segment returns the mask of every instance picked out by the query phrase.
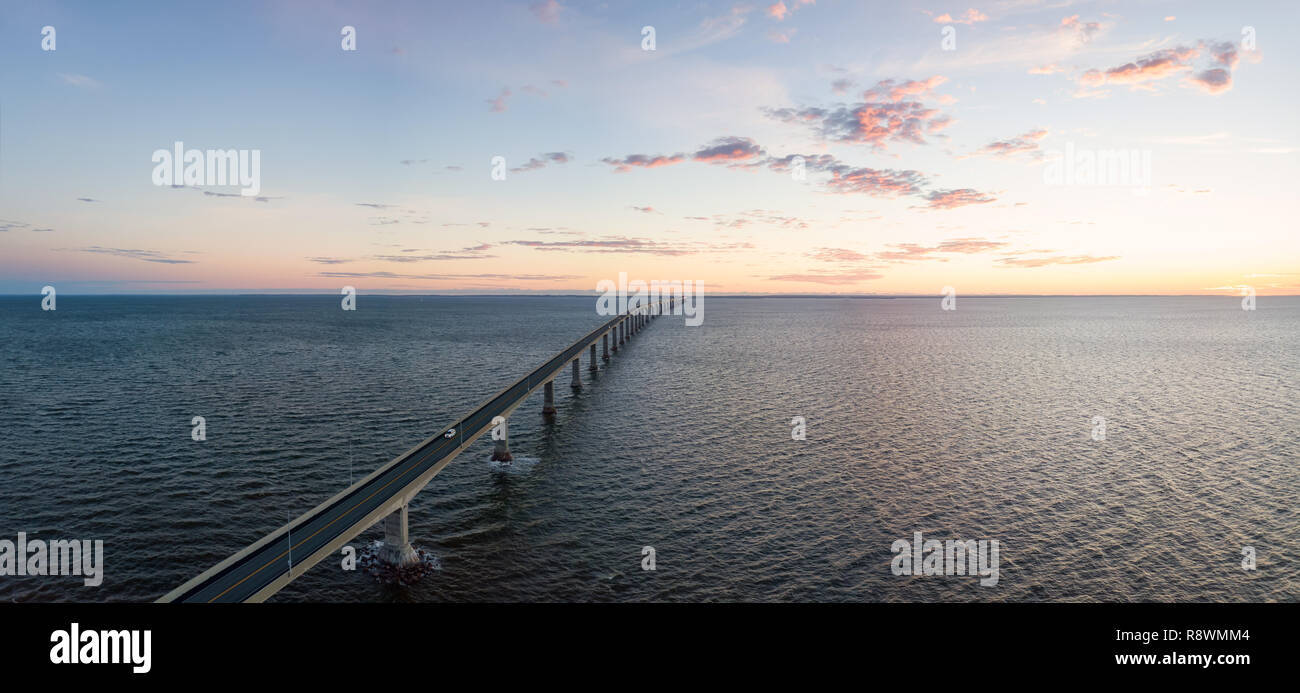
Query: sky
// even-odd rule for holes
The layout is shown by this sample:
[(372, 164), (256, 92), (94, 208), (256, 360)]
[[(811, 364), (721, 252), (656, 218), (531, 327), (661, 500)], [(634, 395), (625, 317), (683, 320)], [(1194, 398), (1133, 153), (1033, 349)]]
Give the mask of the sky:
[[(320, 292), (591, 292), (602, 279), (694, 280), (713, 293), (976, 294), (1300, 294), (1297, 174), (1300, 3), (1283, 2), (1109, 2), (1016, 0), (909, 3), (788, 0), (775, 2), (252, 2), (192, 3), (0, 2), (0, 293), (37, 294), (48, 284), (65, 293)], [(207, 177), (206, 162), (191, 180), (160, 178), (155, 151), (238, 150), (258, 162), (256, 195)]]

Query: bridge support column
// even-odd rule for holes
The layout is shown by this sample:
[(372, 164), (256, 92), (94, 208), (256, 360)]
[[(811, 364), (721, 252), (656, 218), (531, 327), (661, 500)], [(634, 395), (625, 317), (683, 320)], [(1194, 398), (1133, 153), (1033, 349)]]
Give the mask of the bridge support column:
[(608, 332), (602, 335), (602, 349), (603, 353), (602, 356), (603, 360), (608, 361), (610, 358), (610, 353), (609, 334)]
[(491, 461), (511, 462), (513, 458), (510, 452), (508, 444), (508, 421), (499, 417), (495, 417), (502, 420), (498, 424), (500, 432), (499, 437), (494, 429), (493, 433), (494, 445), (494, 449), (491, 457)]
[(625, 323), (620, 322), (616, 327), (618, 337), (617, 342), (618, 345), (624, 345), (626, 341), (625, 337), (626, 331), (625, 327)]
[(542, 410), (543, 416), (549, 419), (553, 419), (556, 414), (556, 409), (554, 403), (554, 386), (552, 381), (545, 382), (544, 389), (544, 402)]
[(408, 507), (404, 504), (385, 518), (383, 522), (385, 534), (383, 545), (379, 553), (380, 560), (388, 564), (400, 567), (419, 562), (419, 557), (409, 542), (408, 529)]
[(579, 369), (580, 367), (580, 358), (574, 358), (572, 362), (572, 377), (571, 388), (579, 390), (582, 388), (580, 373)]
[(595, 343), (593, 342), (590, 347), (590, 361), (589, 370), (594, 372), (598, 370), (597, 359), (597, 348)]

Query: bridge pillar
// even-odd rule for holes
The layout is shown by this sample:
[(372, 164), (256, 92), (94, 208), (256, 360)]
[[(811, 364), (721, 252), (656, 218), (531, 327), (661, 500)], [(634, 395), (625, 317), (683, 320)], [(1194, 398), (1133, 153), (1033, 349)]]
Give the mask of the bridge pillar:
[(589, 370), (594, 372), (598, 370), (597, 359), (597, 348), (595, 343), (593, 342), (590, 347), (590, 361)]
[(625, 337), (626, 332), (625, 327), (625, 323), (621, 322), (616, 326), (617, 336), (617, 345), (624, 345), (626, 340)]
[(385, 536), (379, 555), (380, 560), (394, 566), (404, 566), (419, 562), (419, 557), (409, 542), (408, 529), (408, 506), (404, 504), (389, 515), (383, 521)]
[(610, 354), (609, 333), (607, 332), (602, 335), (602, 349), (603, 353), (602, 356), (603, 360), (608, 361), (610, 358)]
[(511, 462), (513, 458), (510, 452), (508, 444), (508, 420), (502, 419), (498, 425), (500, 426), (500, 436), (498, 439), (494, 431), (494, 449), (491, 457), (491, 461)]
[(556, 413), (556, 409), (554, 403), (554, 389), (553, 380), (545, 382), (544, 389), (544, 404), (542, 410), (543, 416), (549, 419), (555, 417)]
[(572, 378), (571, 387), (574, 389), (581, 389), (582, 387), (579, 369), (580, 367), (580, 358), (574, 358), (572, 362)]

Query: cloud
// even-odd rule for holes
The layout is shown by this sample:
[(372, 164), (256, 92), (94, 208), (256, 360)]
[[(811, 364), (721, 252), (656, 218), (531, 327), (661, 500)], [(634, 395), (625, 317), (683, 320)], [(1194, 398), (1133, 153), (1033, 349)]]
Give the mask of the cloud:
[(1039, 148), (1039, 143), (1049, 132), (1045, 129), (1036, 129), (1012, 138), (992, 142), (977, 150), (971, 155), (988, 155), (1000, 157), (1008, 157), (1016, 154), (1025, 153), (1034, 158), (1041, 158), (1042, 154)]
[(91, 246), (80, 250), (84, 252), (102, 254), (141, 260), (148, 262), (166, 264), (193, 264), (193, 261), (171, 258), (157, 251), (134, 249), (109, 248), (97, 246)]
[(716, 214), (710, 218), (700, 217), (686, 217), (687, 219), (707, 221), (711, 220), (717, 226), (728, 229), (741, 229), (753, 224), (764, 224), (789, 229), (805, 229), (810, 226), (806, 220), (795, 217), (783, 215), (778, 212), (760, 209), (754, 209), (734, 215)]
[(977, 238), (958, 238), (941, 242), (937, 247), (939, 252), (970, 254), (980, 253), (998, 249), (1007, 246), (1009, 243)]
[(396, 205), (383, 204), (375, 203), (354, 203), (358, 206), (363, 206), (378, 209), (389, 209), (397, 207)]
[(1193, 84), (1210, 94), (1219, 94), (1231, 88), (1231, 75), (1228, 70), (1221, 68), (1214, 68), (1202, 72), (1191, 77), (1190, 80)]
[(842, 285), (883, 278), (883, 275), (871, 270), (848, 269), (839, 271), (816, 272), (799, 274), (786, 274), (767, 277), (768, 281), (775, 281), (813, 283), (832, 285)]
[(558, 21), (559, 15), (564, 8), (557, 0), (544, 0), (530, 5), (530, 9), (537, 18), (544, 23), (552, 24)]
[(494, 246), (492, 244), (482, 243), (477, 245), (464, 248), (457, 251), (448, 251), (419, 254), (419, 249), (403, 249), (401, 255), (378, 255), (371, 258), (377, 260), (387, 262), (408, 263), (428, 261), (469, 260), (494, 258), (497, 256), (484, 253)]
[(311, 257), (306, 259), (312, 262), (331, 265), (352, 262), (350, 259), (345, 259), (325, 257)]
[(923, 175), (914, 170), (874, 169), (866, 167), (855, 168), (842, 164), (837, 164), (829, 170), (833, 177), (826, 183), (828, 191), (834, 193), (854, 193), (881, 196), (914, 195), (919, 194), (925, 179)]
[[(995, 201), (994, 197), (970, 189), (939, 191), (926, 194), (922, 190), (927, 183), (924, 175), (914, 170), (879, 169), (852, 166), (828, 154), (771, 156), (753, 140), (745, 137), (728, 136), (716, 139), (689, 156), (690, 160), (749, 169), (765, 168), (780, 172), (791, 171), (797, 160), (802, 160), (804, 170), (829, 174), (824, 186), (827, 192), (845, 194), (864, 194), (883, 197), (894, 197), (902, 195), (917, 195), (925, 198), (931, 208), (946, 209)], [(635, 166), (650, 168), (675, 164), (686, 160), (686, 154), (667, 156), (632, 155), (622, 158), (604, 158), (602, 162), (615, 166), (615, 172), (624, 172)]]
[(933, 209), (950, 209), (977, 204), (983, 204), (996, 201), (996, 197), (970, 189), (958, 189), (954, 190), (934, 190), (922, 196), (929, 202), (929, 207)]
[(835, 79), (831, 84), (832, 92), (839, 94), (844, 94), (856, 84), (853, 80), (845, 78)]
[(508, 274), (400, 274), (384, 271), (374, 272), (322, 272), (315, 275), (320, 277), (343, 278), (416, 279), (421, 280), (466, 280), (483, 279), (500, 280), (545, 281), (581, 279), (579, 275)]
[(806, 255), (817, 260), (827, 262), (857, 262), (869, 260), (870, 256), (852, 250), (840, 248), (820, 248)]
[(657, 168), (680, 163), (685, 160), (685, 155), (680, 153), (672, 155), (654, 155), (634, 154), (621, 158), (603, 158), (601, 162), (614, 166), (616, 174), (629, 171), (635, 168)]
[(1194, 47), (1175, 47), (1154, 52), (1128, 63), (1104, 70), (1093, 69), (1084, 72), (1079, 81), (1085, 86), (1094, 87), (1106, 84), (1123, 84), (1135, 89), (1149, 88), (1148, 84), (1191, 69), (1191, 62), (1200, 52)]
[(511, 172), (524, 172), (541, 169), (550, 163), (564, 164), (570, 161), (569, 154), (562, 152), (541, 153), (540, 158), (533, 157), (526, 163), (519, 167), (510, 169)]
[(922, 81), (910, 80), (901, 83), (885, 79), (864, 92), (862, 102), (828, 109), (819, 107), (764, 109), (767, 115), (781, 122), (811, 126), (820, 136), (833, 141), (868, 144), (874, 149), (885, 150), (888, 143), (904, 141), (916, 144), (926, 144), (926, 136), (942, 129), (951, 123), (950, 117), (909, 97), (918, 97), (928, 94), (947, 80), (944, 76), (934, 76)]
[(993, 251), (1005, 247), (1008, 243), (980, 238), (967, 237), (945, 240), (934, 246), (927, 246), (911, 243), (890, 244), (886, 250), (870, 254), (843, 248), (818, 248), (806, 256), (820, 262), (841, 264), (840, 268), (833, 270), (814, 270), (809, 272), (778, 275), (767, 278), (772, 281), (782, 281), (841, 285), (882, 278), (879, 267), (875, 263), (890, 264), (923, 261), (947, 262), (947, 254), (975, 254)]
[(658, 213), (653, 207), (649, 206), (643, 206), (645, 207), (637, 206), (631, 206), (631, 209), (644, 213), (649, 213), (651, 214)]
[(972, 8), (955, 18), (951, 15), (947, 13), (932, 17), (932, 21), (936, 23), (941, 23), (945, 24), (958, 23), (970, 25), (989, 20), (988, 16), (976, 9)]
[(490, 105), (489, 112), (503, 112), (507, 110), (508, 106), (507, 101), (511, 94), (511, 90), (507, 87), (501, 89), (500, 93), (496, 98), (485, 100)]
[(788, 6), (783, 0), (778, 0), (778, 2), (768, 6), (765, 11), (766, 15), (778, 21), (782, 21), (793, 14), (796, 9), (801, 6), (815, 4), (815, 0), (792, 0)]
[(1083, 22), (1078, 18), (1081, 16), (1076, 14), (1062, 19), (1060, 25), (1063, 29), (1073, 33), (1076, 39), (1082, 43), (1086, 43), (1102, 30), (1102, 25), (1098, 22)]
[(1119, 259), (1119, 256), (1106, 256), (1102, 257), (1086, 255), (1072, 256), (1022, 257), (1010, 257), (998, 259), (997, 262), (1003, 265), (1012, 267), (1031, 268), (1053, 265), (1067, 265), (1088, 264)]
[(7, 232), (13, 230), (27, 230), (31, 232), (51, 232), (55, 229), (49, 228), (39, 228), (33, 227), (28, 223), (24, 222), (0, 220), (0, 232)]
[(1048, 75), (1063, 72), (1065, 68), (1058, 66), (1055, 62), (1047, 65), (1035, 67), (1031, 67), (1028, 71), (1028, 74), (1039, 75)]
[(84, 197), (80, 197), (76, 200), (88, 203), (94, 203), (100, 201), (93, 198)]
[(878, 252), (874, 256), (877, 260), (887, 262), (907, 262), (925, 260), (937, 260), (947, 262), (946, 258), (937, 257), (941, 254), (976, 254), (995, 250), (1005, 247), (1008, 243), (977, 238), (958, 238), (944, 241), (934, 246), (924, 246), (912, 243), (889, 244), (888, 247), (894, 249)]
[[(248, 199), (247, 197), (239, 193), (224, 193), (212, 191), (202, 191), (204, 196), (223, 198), (241, 198)], [(283, 197), (257, 196), (250, 198), (254, 201), (264, 203), (274, 199), (283, 199)]]
[(81, 88), (96, 89), (102, 86), (99, 82), (90, 77), (79, 74), (58, 73), (58, 76), (66, 83)]
[(678, 242), (674, 243), (645, 239), (616, 236), (596, 239), (586, 239), (559, 241), (517, 240), (504, 242), (505, 244), (532, 248), (536, 250), (554, 252), (615, 253), (647, 254), (665, 256), (682, 256), (713, 252), (725, 252), (753, 248), (751, 243), (714, 244), (701, 242)]
[[(1213, 96), (1230, 90), (1232, 83), (1232, 72), (1238, 65), (1241, 57), (1235, 43), (1201, 40), (1194, 45), (1169, 48), (1144, 55), (1131, 62), (1104, 70), (1092, 69), (1084, 72), (1078, 80), (1083, 87), (1095, 88), (1105, 85), (1126, 85), (1132, 90), (1154, 91), (1157, 83), (1172, 77), (1184, 76), (1187, 84)], [(1203, 68), (1197, 72), (1195, 62), (1202, 61)], [(1084, 91), (1083, 96), (1093, 95)]]
[(547, 241), (523, 240), (507, 241), (506, 244), (522, 246), (544, 251), (573, 251), (599, 253), (631, 253), (670, 256), (694, 255), (695, 251), (656, 241), (625, 238), (614, 238), (612, 239), (590, 239), (567, 241)]
[(710, 163), (743, 161), (763, 155), (763, 150), (751, 139), (743, 137), (728, 136), (719, 138), (695, 152), (692, 156), (692, 160)]

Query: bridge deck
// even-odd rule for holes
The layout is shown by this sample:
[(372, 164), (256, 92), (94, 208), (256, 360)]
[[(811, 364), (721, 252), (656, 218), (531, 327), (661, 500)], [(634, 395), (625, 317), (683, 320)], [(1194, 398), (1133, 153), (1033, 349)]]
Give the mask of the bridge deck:
[[(569, 363), (632, 315), (620, 315), (602, 325), (461, 419), (313, 509), (160, 598), (161, 602), (236, 602), (262, 601), (405, 503), (460, 452), (491, 428), (496, 416), (506, 416), (540, 386), (553, 379)], [(443, 435), (452, 429), (455, 433), (450, 439)]]

